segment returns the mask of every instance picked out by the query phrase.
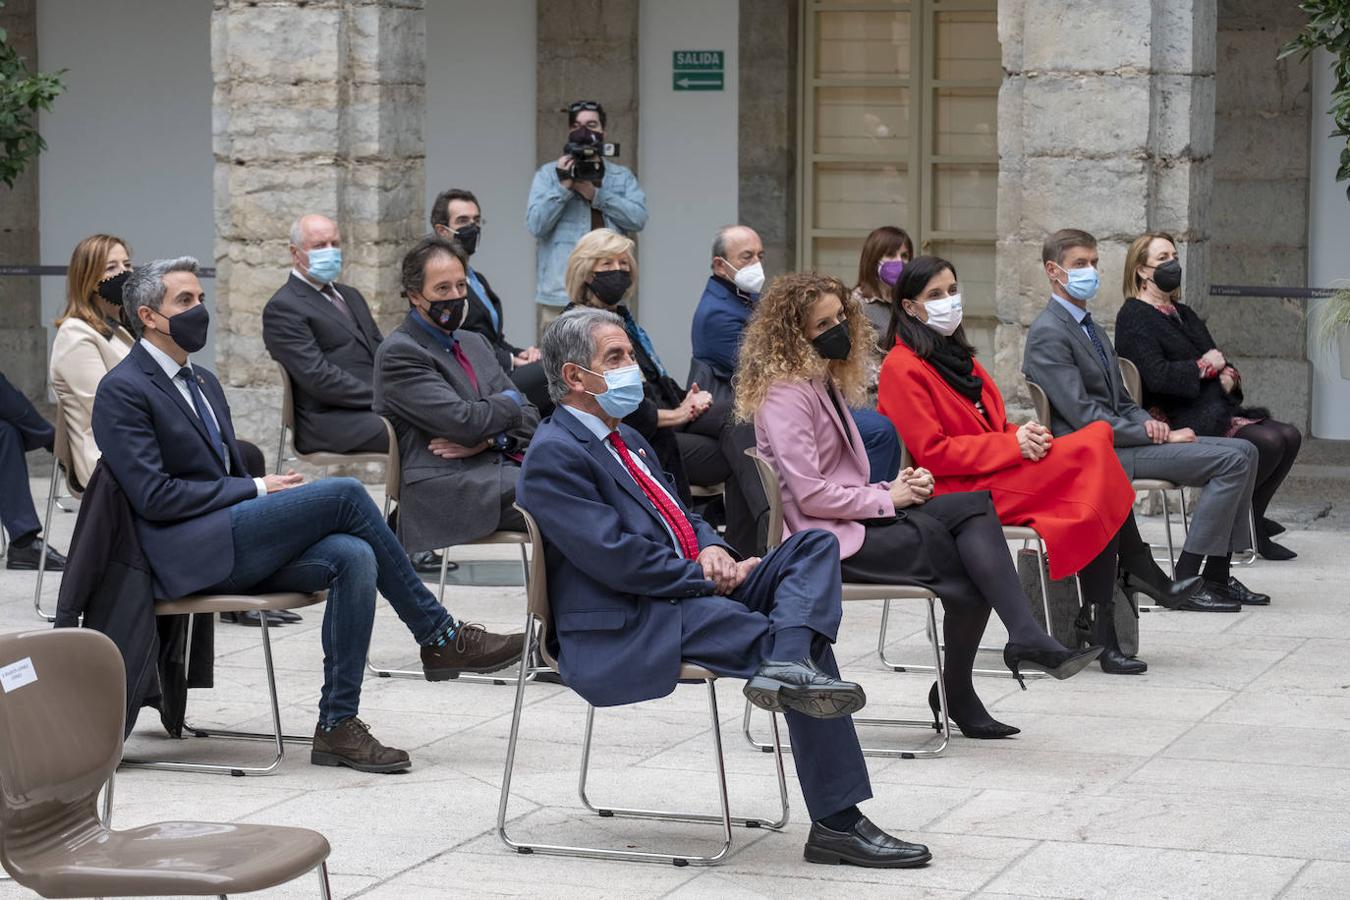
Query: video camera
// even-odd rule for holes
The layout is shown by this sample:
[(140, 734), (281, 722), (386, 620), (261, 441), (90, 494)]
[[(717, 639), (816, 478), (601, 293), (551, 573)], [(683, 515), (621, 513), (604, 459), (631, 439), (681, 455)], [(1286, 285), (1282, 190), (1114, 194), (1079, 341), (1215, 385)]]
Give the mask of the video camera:
[(574, 161), (571, 171), (557, 169), (559, 180), (572, 179), (589, 182), (596, 185), (601, 184), (604, 174), (603, 157), (614, 157), (619, 155), (620, 147), (618, 143), (603, 143), (601, 134), (583, 126), (575, 129), (569, 134), (569, 139), (564, 148), (564, 155), (571, 157)]

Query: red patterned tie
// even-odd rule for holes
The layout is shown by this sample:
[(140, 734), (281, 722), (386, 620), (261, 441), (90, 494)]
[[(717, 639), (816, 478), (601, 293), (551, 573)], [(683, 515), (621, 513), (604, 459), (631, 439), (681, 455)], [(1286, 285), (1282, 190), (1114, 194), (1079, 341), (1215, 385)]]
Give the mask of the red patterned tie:
[(618, 432), (614, 430), (607, 437), (627, 469), (637, 483), (662, 516), (676, 537), (682, 554), (689, 559), (696, 559), (699, 551), (697, 539), (693, 527), (678, 506), (661, 487), (634, 462), (627, 446)]

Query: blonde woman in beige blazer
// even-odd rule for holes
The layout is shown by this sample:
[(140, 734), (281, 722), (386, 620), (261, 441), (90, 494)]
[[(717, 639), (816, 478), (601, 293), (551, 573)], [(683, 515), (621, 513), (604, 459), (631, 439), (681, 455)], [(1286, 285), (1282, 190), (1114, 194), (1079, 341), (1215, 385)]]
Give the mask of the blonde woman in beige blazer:
[(135, 339), (120, 323), (122, 285), (131, 269), (129, 246), (113, 235), (97, 234), (82, 240), (75, 249), (67, 273), (67, 306), (62, 316), (56, 320), (57, 332), (51, 356), (49, 373), (71, 447), (75, 480), (86, 486), (101, 454), (94, 440), (91, 422), (95, 393), (102, 378), (129, 353)]

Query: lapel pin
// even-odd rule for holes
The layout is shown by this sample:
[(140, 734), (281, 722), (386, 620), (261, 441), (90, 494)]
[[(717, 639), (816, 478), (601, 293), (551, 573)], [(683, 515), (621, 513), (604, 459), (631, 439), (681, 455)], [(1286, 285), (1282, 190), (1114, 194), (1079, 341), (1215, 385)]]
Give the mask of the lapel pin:
[(646, 456), (645, 449), (639, 448), (638, 455), (645, 460)]

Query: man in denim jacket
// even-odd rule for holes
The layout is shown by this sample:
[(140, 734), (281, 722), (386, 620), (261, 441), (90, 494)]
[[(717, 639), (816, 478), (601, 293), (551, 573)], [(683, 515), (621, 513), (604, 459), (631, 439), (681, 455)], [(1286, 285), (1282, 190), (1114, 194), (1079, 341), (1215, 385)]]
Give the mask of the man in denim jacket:
[[(631, 237), (645, 226), (648, 217), (645, 195), (629, 169), (608, 159), (603, 160), (604, 174), (600, 184), (569, 177), (575, 163), (571, 155), (565, 154), (559, 159), (545, 163), (535, 173), (529, 196), (526, 217), (527, 228), (538, 240), (536, 304), (539, 333), (571, 302), (564, 289), (564, 276), (569, 255), (579, 238), (596, 228), (608, 228)], [(568, 108), (569, 133), (584, 128), (592, 132), (603, 142), (606, 117), (603, 107), (595, 101), (577, 101)]]

